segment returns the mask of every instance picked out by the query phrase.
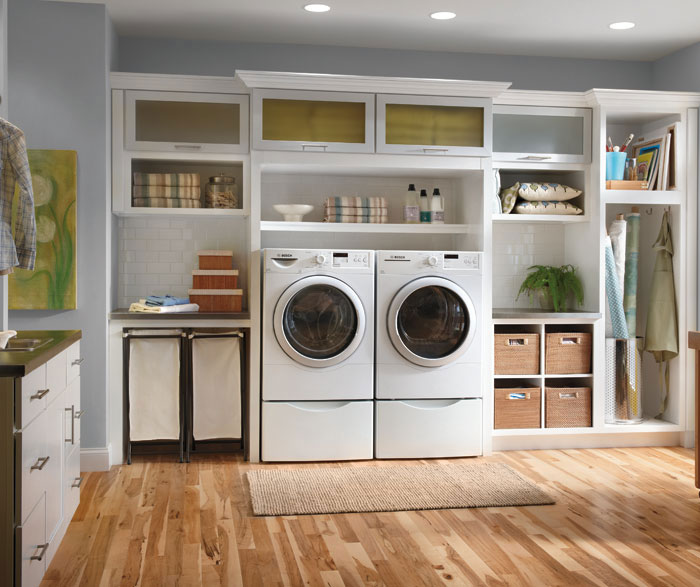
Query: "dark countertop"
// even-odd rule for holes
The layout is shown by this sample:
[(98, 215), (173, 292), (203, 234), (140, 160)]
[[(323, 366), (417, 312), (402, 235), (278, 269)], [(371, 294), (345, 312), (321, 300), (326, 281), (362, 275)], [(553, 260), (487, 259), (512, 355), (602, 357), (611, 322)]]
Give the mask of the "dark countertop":
[(572, 310), (564, 312), (544, 311), (540, 309), (530, 308), (493, 308), (492, 315), (492, 319), (526, 319), (530, 318), (539, 319), (563, 319), (596, 320), (602, 318), (602, 313)]
[(191, 312), (169, 313), (161, 313), (129, 312), (127, 308), (119, 308), (112, 311), (109, 315), (109, 320), (193, 320), (250, 320), (250, 313), (246, 312), (235, 313), (227, 312)]
[(19, 330), (16, 338), (53, 338), (51, 342), (35, 351), (10, 351), (0, 350), (0, 377), (22, 377), (42, 365), (82, 338), (82, 332), (78, 330)]

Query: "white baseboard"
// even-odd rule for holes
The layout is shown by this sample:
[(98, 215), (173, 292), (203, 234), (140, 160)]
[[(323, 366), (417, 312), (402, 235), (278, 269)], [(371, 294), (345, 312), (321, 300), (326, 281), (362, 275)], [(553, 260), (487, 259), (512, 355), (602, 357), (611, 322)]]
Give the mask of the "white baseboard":
[(107, 471), (110, 469), (111, 459), (111, 444), (110, 446), (99, 448), (81, 448), (80, 459), (80, 470), (85, 472), (100, 471)]

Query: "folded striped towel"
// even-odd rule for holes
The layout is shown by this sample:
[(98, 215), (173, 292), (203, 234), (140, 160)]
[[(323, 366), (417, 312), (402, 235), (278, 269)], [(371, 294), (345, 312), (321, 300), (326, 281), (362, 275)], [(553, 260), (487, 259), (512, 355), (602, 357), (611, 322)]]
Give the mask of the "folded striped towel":
[(388, 216), (377, 217), (357, 216), (324, 216), (324, 222), (339, 223), (380, 223), (378, 224), (388, 223)]
[(197, 173), (145, 173), (133, 172), (133, 185), (158, 186), (171, 186), (196, 187), (200, 187), (200, 175)]
[(327, 207), (344, 207), (367, 208), (387, 208), (387, 202), (385, 197), (360, 197), (344, 196), (342, 197), (331, 197), (327, 198), (324, 205)]
[(201, 202), (198, 200), (173, 198), (133, 198), (133, 207), (147, 207), (170, 208), (201, 208)]
[(388, 216), (388, 212), (387, 208), (363, 208), (341, 207), (324, 207), (324, 214), (328, 215), (355, 216), (366, 216), (373, 217)]
[(133, 196), (136, 198), (174, 198), (200, 200), (201, 195), (200, 186), (190, 187), (174, 186), (152, 185), (133, 185)]

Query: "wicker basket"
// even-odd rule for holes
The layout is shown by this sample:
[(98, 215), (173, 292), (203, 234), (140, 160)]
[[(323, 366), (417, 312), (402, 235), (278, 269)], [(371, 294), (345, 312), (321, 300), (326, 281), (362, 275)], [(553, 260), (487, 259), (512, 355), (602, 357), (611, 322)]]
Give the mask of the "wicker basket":
[(545, 387), (545, 427), (551, 428), (592, 427), (592, 411), (591, 388), (587, 387)]
[(592, 337), (591, 333), (575, 332), (566, 333), (547, 333), (545, 341), (545, 374), (587, 374), (591, 372), (591, 351)]
[(540, 374), (539, 361), (540, 355), (539, 334), (534, 333), (501, 334), (497, 332), (494, 337), (494, 371), (496, 375), (523, 375)]
[(541, 388), (495, 388), (494, 393), (494, 429), (541, 428)]

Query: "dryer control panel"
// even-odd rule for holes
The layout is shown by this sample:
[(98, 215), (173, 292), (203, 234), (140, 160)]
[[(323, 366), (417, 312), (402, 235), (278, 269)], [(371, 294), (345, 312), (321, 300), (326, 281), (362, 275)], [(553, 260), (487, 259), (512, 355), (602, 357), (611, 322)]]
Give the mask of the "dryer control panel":
[(377, 269), (379, 273), (403, 275), (409, 274), (439, 272), (454, 273), (481, 273), (483, 252), (447, 251), (377, 251)]

